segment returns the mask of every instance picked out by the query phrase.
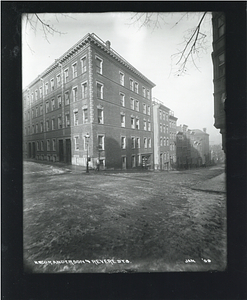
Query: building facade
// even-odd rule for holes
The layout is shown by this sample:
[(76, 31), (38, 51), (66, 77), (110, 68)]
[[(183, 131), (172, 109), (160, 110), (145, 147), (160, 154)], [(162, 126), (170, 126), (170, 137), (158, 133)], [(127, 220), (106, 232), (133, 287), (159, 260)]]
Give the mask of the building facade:
[(219, 128), (222, 135), (222, 147), (225, 152), (225, 139), (226, 133), (225, 114), (224, 105), (227, 97), (226, 93), (225, 72), (225, 18), (224, 13), (218, 12), (212, 12), (213, 38), (213, 49), (212, 56), (213, 66), (214, 98), (214, 117), (215, 121), (214, 125), (218, 130)]
[(152, 89), (155, 85), (110, 47), (110, 41), (104, 42), (94, 34), (88, 34), (58, 59), (26, 88), (23, 92), (24, 143), (23, 147), (24, 158), (32, 158), (40, 160), (59, 161), (86, 166), (88, 160), (89, 167), (95, 167), (99, 161), (101, 168), (114, 169), (122, 169), (148, 166), (152, 168), (153, 150)]
[(206, 128), (203, 129), (203, 131), (196, 129), (190, 130), (187, 125), (181, 125), (177, 127), (178, 133), (177, 131), (176, 147), (177, 165), (177, 169), (186, 169), (204, 166), (210, 165), (211, 161), (209, 145), (209, 134), (206, 133)]
[(176, 123), (177, 119), (174, 115), (172, 111), (167, 107), (159, 100), (153, 97), (153, 123), (154, 130), (153, 128), (154, 134), (154, 170), (167, 170), (171, 168), (171, 164), (173, 164), (176, 159), (175, 138), (176, 140)]

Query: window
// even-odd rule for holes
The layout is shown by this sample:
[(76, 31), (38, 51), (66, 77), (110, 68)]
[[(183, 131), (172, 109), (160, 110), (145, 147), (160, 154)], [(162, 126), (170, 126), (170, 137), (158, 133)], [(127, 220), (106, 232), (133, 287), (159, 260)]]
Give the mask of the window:
[(130, 98), (130, 106), (133, 111), (134, 109), (134, 99), (132, 98)]
[(69, 127), (70, 125), (70, 114), (68, 113), (66, 113), (65, 117), (66, 127)]
[(162, 132), (162, 123), (160, 123), (160, 132)]
[(69, 91), (65, 92), (65, 105), (69, 105), (70, 103), (69, 92), (67, 92)]
[(77, 126), (78, 124), (78, 111), (74, 111), (74, 126)]
[(147, 98), (150, 99), (150, 92), (147, 88), (147, 92), (146, 90), (147, 94)]
[(47, 96), (48, 92), (48, 82), (46, 82), (45, 85), (45, 93)]
[(160, 121), (162, 118), (162, 111), (160, 109), (159, 114)]
[(121, 147), (122, 149), (126, 149), (126, 137), (121, 137)]
[(130, 79), (130, 90), (134, 91), (134, 83), (132, 79)]
[(136, 165), (135, 155), (132, 155), (131, 158), (131, 165), (133, 169), (134, 167), (135, 169)]
[(104, 136), (102, 135), (98, 135), (98, 149), (100, 150), (104, 150)]
[(125, 115), (123, 114), (120, 115), (121, 121), (121, 127), (125, 127)]
[(78, 100), (78, 91), (77, 87), (75, 87), (72, 89), (73, 101), (74, 102)]
[(166, 161), (166, 153), (164, 153), (164, 161)]
[(55, 119), (53, 117), (52, 122), (52, 130), (56, 129), (55, 128)]
[(44, 151), (44, 141), (41, 141), (41, 151)]
[(58, 116), (58, 128), (62, 128), (62, 123), (61, 116)]
[(36, 148), (39, 152), (39, 142), (37, 140), (36, 144)]
[(166, 133), (168, 133), (168, 125), (166, 125)]
[(38, 124), (36, 124), (36, 133), (38, 133)]
[(139, 119), (136, 119), (136, 129), (138, 129), (139, 131), (140, 126)]
[(52, 150), (55, 151), (56, 149), (56, 139), (53, 139), (52, 142)]
[(30, 126), (28, 126), (28, 134), (30, 134)]
[(83, 110), (83, 123), (88, 123), (88, 110), (89, 109), (85, 108)]
[(219, 54), (218, 60), (219, 70), (218, 68), (219, 72), (219, 76), (223, 76), (225, 73), (225, 64), (224, 66), (225, 62), (225, 56), (223, 52), (220, 56)]
[(67, 83), (68, 81), (68, 79), (69, 73), (67, 68), (65, 71), (64, 69), (64, 82)]
[(57, 98), (58, 100), (58, 107), (60, 108), (62, 104), (62, 99), (60, 94)]
[(143, 97), (146, 97), (146, 90), (144, 86), (143, 89)]
[(30, 112), (28, 110), (28, 120), (30, 120)]
[(98, 124), (103, 124), (104, 122), (103, 113), (103, 109), (102, 108), (98, 108), (97, 110), (98, 114)]
[(151, 138), (148, 138), (148, 148), (151, 148)]
[(103, 62), (100, 58), (96, 57), (96, 71), (97, 73), (102, 74), (102, 68)]
[(72, 68), (73, 78), (77, 77), (77, 63), (74, 63), (72, 66)]
[(40, 108), (40, 115), (43, 115), (43, 105), (41, 103)]
[(137, 165), (140, 166), (141, 164), (141, 155), (137, 155)]
[(61, 76), (60, 75), (61, 74), (57, 75), (57, 86), (59, 87), (61, 84)]
[(147, 123), (145, 119), (144, 122), (144, 130), (147, 130)]
[(122, 93), (120, 93), (120, 105), (124, 107), (125, 105), (125, 95)]
[(134, 129), (135, 127), (135, 118), (133, 117), (131, 117), (131, 128)]
[(166, 119), (166, 115), (164, 111), (163, 113), (163, 119), (165, 122)]
[(38, 115), (38, 107), (36, 107), (36, 118)]
[(53, 111), (55, 108), (55, 99), (52, 99), (51, 102), (51, 110)]
[(147, 114), (150, 115), (150, 106), (147, 106)]
[(50, 112), (49, 111), (49, 101), (47, 101), (46, 104), (46, 113)]
[(82, 73), (86, 72), (86, 56), (82, 58), (81, 59), (81, 65)]
[(147, 109), (146, 108), (146, 104), (144, 102), (143, 107), (143, 113), (146, 114)]
[(133, 150), (135, 147), (135, 137), (132, 137), (131, 140), (131, 146)]
[(87, 82), (83, 83), (82, 84), (82, 99), (85, 99), (87, 96)]
[(151, 131), (151, 123), (152, 122), (148, 121), (148, 131)]
[(222, 14), (218, 19), (217, 22), (218, 20), (218, 37), (220, 37), (224, 34), (225, 30), (225, 26), (224, 17)]
[(160, 138), (160, 146), (162, 146), (162, 138)]
[(136, 142), (137, 148), (140, 148), (140, 138), (136, 138)]
[(46, 123), (46, 131), (49, 131), (49, 120), (47, 120)]
[(54, 80), (53, 77), (50, 81), (51, 85), (51, 91), (55, 90), (54, 89)]
[(134, 90), (137, 94), (138, 92), (138, 84), (139, 83), (135, 82), (134, 86)]
[(99, 83), (97, 83), (97, 97), (101, 99), (103, 99), (103, 85)]
[(43, 132), (43, 122), (40, 122), (40, 132)]
[(136, 111), (139, 111), (139, 102), (140, 101), (136, 100)]
[(148, 138), (144, 137), (144, 148), (147, 148), (147, 139)]
[(31, 114), (32, 120), (34, 117), (34, 109), (32, 109)]
[(50, 151), (50, 140), (47, 140), (47, 151)]
[(38, 90), (35, 90), (35, 99), (37, 102), (38, 98)]
[(41, 99), (43, 94), (42, 90), (43, 90), (41, 86), (39, 89), (40, 93), (40, 97)]
[(166, 146), (166, 138), (164, 138), (163, 143), (164, 146)]
[(31, 103), (33, 103), (34, 97), (33, 92), (31, 95)]
[(163, 124), (163, 131), (165, 134), (166, 130), (166, 126), (167, 125)]
[(169, 146), (169, 139), (167, 137), (167, 141), (166, 145)]
[(77, 135), (75, 138), (74, 136), (75, 146), (75, 150), (79, 150), (79, 138)]
[(121, 71), (119, 74), (120, 74), (120, 84), (124, 86), (124, 75)]

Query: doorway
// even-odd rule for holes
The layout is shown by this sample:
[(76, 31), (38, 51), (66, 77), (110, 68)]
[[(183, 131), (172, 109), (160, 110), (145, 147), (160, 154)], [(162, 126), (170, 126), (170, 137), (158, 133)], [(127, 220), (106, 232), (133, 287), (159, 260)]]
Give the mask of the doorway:
[(70, 165), (71, 161), (71, 141), (70, 139), (66, 139), (66, 163), (69, 163)]
[(59, 161), (62, 162), (63, 162), (64, 158), (63, 144), (63, 140), (59, 140)]

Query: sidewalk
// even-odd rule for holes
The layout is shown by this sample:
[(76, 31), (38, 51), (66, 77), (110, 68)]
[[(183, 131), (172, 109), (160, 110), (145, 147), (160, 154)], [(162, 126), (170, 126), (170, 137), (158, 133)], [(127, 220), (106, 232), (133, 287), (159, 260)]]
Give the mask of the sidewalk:
[(215, 192), (226, 193), (226, 175), (224, 171), (223, 173), (213, 178), (207, 180), (203, 182), (197, 184), (191, 187), (192, 189), (197, 190), (212, 192)]

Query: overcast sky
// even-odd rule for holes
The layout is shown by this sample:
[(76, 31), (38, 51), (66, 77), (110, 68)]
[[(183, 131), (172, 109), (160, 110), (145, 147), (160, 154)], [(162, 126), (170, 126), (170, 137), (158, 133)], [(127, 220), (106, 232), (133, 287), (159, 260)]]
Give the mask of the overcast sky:
[[(159, 28), (140, 26), (141, 22), (133, 24), (132, 13), (84, 13), (82, 14), (67, 14), (63, 15), (43, 14), (39, 15), (44, 21), (54, 25), (55, 29), (62, 34), (56, 33), (47, 36), (48, 42), (44, 35), (41, 24), (37, 23), (36, 30), (32, 30), (26, 22), (26, 17), (23, 18), (23, 87), (25, 87), (79, 40), (88, 33), (96, 33), (103, 41), (110, 40), (112, 48), (116, 51), (157, 86), (153, 89), (153, 95), (173, 111), (178, 120), (177, 125), (186, 124), (191, 129), (201, 129), (205, 127), (210, 135), (210, 143), (221, 144), (221, 136), (218, 130), (214, 128), (213, 69), (211, 55), (212, 49), (211, 13), (207, 14), (203, 24), (202, 31), (207, 35), (205, 47), (200, 52), (196, 64), (197, 68), (190, 63), (184, 76), (176, 76), (176, 59), (171, 60), (172, 55), (183, 49), (184, 38), (189, 34), (188, 30), (194, 29), (203, 13), (192, 13), (187, 15), (180, 20), (184, 14), (176, 13), (164, 13)], [(34, 15), (32, 19), (36, 23)]]

